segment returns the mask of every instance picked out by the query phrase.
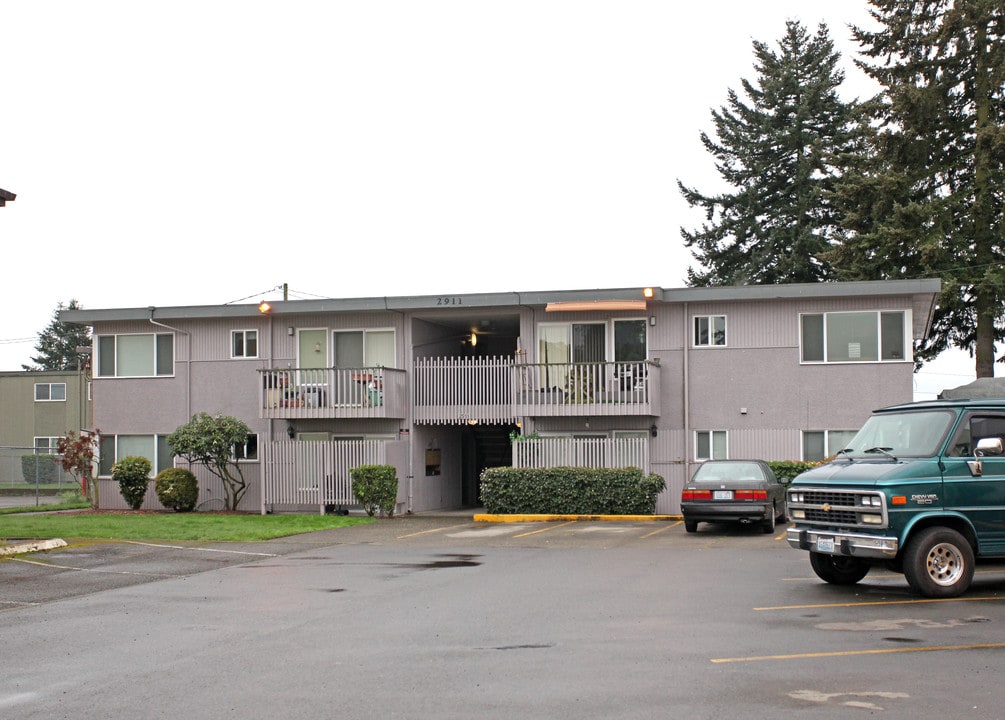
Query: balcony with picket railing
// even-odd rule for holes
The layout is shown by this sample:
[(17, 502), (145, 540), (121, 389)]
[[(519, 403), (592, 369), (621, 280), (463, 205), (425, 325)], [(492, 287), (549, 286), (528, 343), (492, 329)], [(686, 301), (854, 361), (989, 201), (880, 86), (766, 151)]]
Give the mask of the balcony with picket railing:
[(306, 369), (300, 368), (260, 370), (261, 380), (259, 384), (261, 417), (285, 419), (338, 418), (407, 418), (407, 376), (403, 370), (381, 367)]
[(512, 357), (474, 357), (470, 358), (428, 358), (415, 360), (413, 383), (413, 415), (416, 421), (430, 423), (454, 423), (469, 420), (492, 423), (512, 423), (522, 417), (651, 416), (659, 415), (659, 364), (653, 361), (544, 364), (515, 363)]

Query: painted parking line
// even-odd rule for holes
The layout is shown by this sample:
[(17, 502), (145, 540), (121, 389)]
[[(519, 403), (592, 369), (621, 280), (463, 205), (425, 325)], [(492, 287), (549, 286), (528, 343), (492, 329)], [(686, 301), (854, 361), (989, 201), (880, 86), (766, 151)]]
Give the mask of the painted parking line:
[(138, 572), (109, 570), (98, 568), (85, 568), (61, 565), (53, 563), (17, 558), (12, 558), (13, 561), (28, 564), (55, 569), (94, 573), (137, 576), (166, 578), (175, 577), (175, 575), (160, 573)]
[(640, 539), (647, 539), (654, 536), (665, 532), (673, 528), (678, 527), (682, 524), (682, 521), (678, 521), (671, 524), (648, 533), (644, 535), (642, 535)]
[(977, 650), (1005, 648), (1005, 643), (986, 643), (980, 644), (900, 648), (889, 648), (848, 651), (843, 651), (755, 656), (730, 658), (711, 658), (709, 662), (717, 664), (749, 662), (778, 661), (836, 657), (848, 657), (870, 655), (929, 652)]
[(130, 544), (151, 547), (169, 549), (184, 550), (202, 552), (257, 556), (262, 557), (277, 557), (276, 553), (271, 553), (244, 551), (202, 547), (196, 546), (181, 546), (126, 540), (122, 540), (123, 544)]
[(550, 531), (559, 528), (570, 525), (578, 521), (575, 520), (570, 520), (570, 521), (556, 525), (545, 527), (540, 529), (518, 534), (513, 536), (515, 538), (520, 538)]
[(828, 603), (793, 605), (758, 607), (753, 608), (754, 611), (772, 611), (835, 608), (860, 607), (895, 605), (908, 605), (942, 603), (962, 602), (1003, 601), (1004, 597), (958, 597), (956, 598), (919, 598), (900, 600), (847, 602), (843, 603)]
[(463, 523), (446, 526), (443, 526), (398, 536), (395, 539), (404, 539), (429, 534), (441, 532), (460, 527), (467, 527), (469, 523)]

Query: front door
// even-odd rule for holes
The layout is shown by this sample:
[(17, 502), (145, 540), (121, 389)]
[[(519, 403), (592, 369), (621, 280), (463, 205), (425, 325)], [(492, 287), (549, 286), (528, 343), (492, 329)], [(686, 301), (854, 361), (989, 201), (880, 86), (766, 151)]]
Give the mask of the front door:
[(973, 461), (976, 444), (981, 438), (994, 437), (1005, 438), (1005, 413), (975, 411), (965, 416), (943, 459), (945, 506), (947, 510), (956, 510), (969, 518), (978, 533), (979, 551), (983, 554), (1005, 554), (1005, 456), (986, 456), (981, 458), (982, 471), (980, 475), (974, 475), (969, 461)]

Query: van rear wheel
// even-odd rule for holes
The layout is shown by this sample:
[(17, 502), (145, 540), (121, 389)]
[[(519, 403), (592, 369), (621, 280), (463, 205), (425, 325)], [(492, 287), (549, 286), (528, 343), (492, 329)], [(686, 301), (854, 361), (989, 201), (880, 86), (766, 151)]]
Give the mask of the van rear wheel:
[(903, 563), (905, 576), (912, 589), (923, 596), (933, 598), (947, 598), (959, 596), (969, 588), (973, 577), (975, 560), (973, 550), (968, 541), (959, 533), (952, 529), (941, 527), (934, 527), (923, 530), (909, 540), (904, 552)]
[(840, 585), (854, 585), (866, 576), (870, 568), (869, 564), (859, 559), (814, 552), (810, 552), (810, 563), (817, 576), (829, 584)]

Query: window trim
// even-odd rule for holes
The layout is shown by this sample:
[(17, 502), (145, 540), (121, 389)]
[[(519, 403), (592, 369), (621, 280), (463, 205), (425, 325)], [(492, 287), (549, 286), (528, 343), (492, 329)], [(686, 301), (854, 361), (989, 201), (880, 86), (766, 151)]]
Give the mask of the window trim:
[[(230, 355), (231, 359), (243, 360), (244, 359), (257, 359), (260, 357), (259, 350), (259, 331), (254, 328), (245, 328), (241, 329), (232, 329), (230, 332)], [(248, 353), (248, 333), (253, 333), (255, 337), (254, 339), (255, 351), (253, 355)], [(242, 334), (241, 343), (242, 355), (235, 354), (236, 344), (238, 334)]]
[[(34, 383), (34, 402), (66, 402), (67, 398), (67, 383), (63, 382), (52, 382), (48, 383)], [(52, 398), (52, 390), (53, 386), (63, 386), (63, 398)], [(48, 397), (42, 398), (38, 397), (40, 387), (48, 387)]]
[[(691, 348), (723, 348), (728, 347), (728, 319), (726, 314), (720, 313), (713, 314), (697, 314), (692, 316), (692, 321)], [(698, 342), (698, 329), (697, 325), (699, 320), (704, 320), (708, 322), (708, 342), (702, 343)], [(723, 326), (721, 343), (714, 342), (714, 320), (721, 317)]]
[[(694, 460), (699, 461), (729, 459), (729, 434), (727, 430), (723, 429), (710, 429), (706, 430), (693, 430), (693, 450)], [(698, 454), (698, 438), (699, 434), (707, 434), (709, 439), (709, 457), (703, 457)], [(715, 451), (714, 439), (715, 435), (721, 433), (725, 440), (725, 456), (720, 458), (714, 457)]]
[[(58, 441), (62, 438), (59, 436), (33, 436), (33, 448), (37, 454), (58, 454)], [(47, 440), (47, 449), (40, 448), (38, 444), (39, 440)]]
[[(94, 345), (96, 358), (93, 365), (95, 378), (104, 379), (168, 378), (175, 376), (175, 370), (177, 363), (176, 352), (177, 346), (175, 333), (109, 333), (95, 336)], [(150, 337), (153, 347), (153, 374), (143, 375), (120, 375), (118, 359), (118, 337), (136, 337), (143, 336)], [(159, 340), (163, 337), (171, 337), (171, 373), (164, 373), (158, 372), (159, 354)], [(102, 346), (104, 339), (112, 338), (112, 357), (111, 362), (114, 371), (110, 374), (102, 374), (104, 362)]]
[[(799, 364), (804, 365), (854, 365), (884, 363), (913, 363), (913, 349), (910, 329), (913, 325), (912, 311), (908, 309), (864, 309), (856, 310), (798, 312)], [(828, 355), (828, 317), (840, 315), (865, 314), (873, 314), (875, 318), (876, 359), (867, 359), (829, 360)], [(884, 358), (883, 331), (883, 315), (900, 315), (902, 319), (901, 358)], [(822, 360), (807, 360), (804, 329), (804, 319), (810, 317), (822, 317)]]
[[(259, 433), (253, 432), (248, 434), (242, 447), (242, 455), (238, 456), (236, 452), (232, 452), (232, 461), (239, 463), (259, 463), (261, 460), (261, 452), (260, 437)], [(253, 437), (255, 450), (253, 457), (248, 457), (248, 445)]]
[[(831, 433), (846, 433), (853, 436), (858, 430), (842, 429), (833, 428), (824, 430), (814, 429), (805, 429), (800, 431), (800, 457), (802, 462), (821, 462), (834, 455), (837, 451), (831, 452)], [(811, 433), (823, 435), (823, 446), (824, 454), (823, 458), (817, 459), (807, 459), (806, 454), (806, 435)]]

